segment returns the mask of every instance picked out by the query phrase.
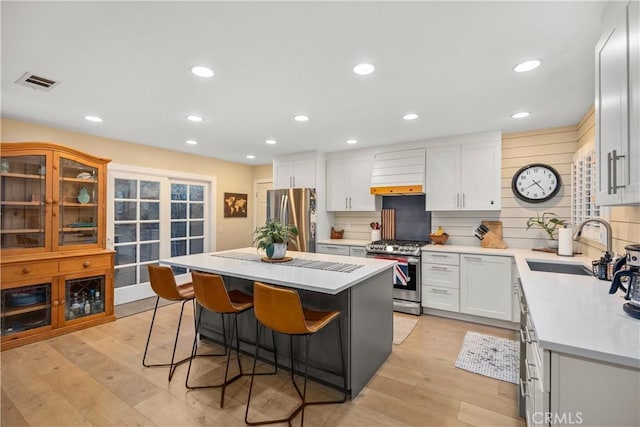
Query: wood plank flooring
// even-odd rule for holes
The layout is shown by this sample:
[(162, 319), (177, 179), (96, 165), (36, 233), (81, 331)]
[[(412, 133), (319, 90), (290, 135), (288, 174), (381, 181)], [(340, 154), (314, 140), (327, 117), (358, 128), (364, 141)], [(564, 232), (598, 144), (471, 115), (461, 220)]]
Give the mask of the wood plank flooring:
[[(10, 350), (1, 353), (1, 426), (242, 426), (250, 377), (243, 377), (227, 387), (224, 410), (219, 408), (220, 389), (188, 390), (184, 388), (187, 366), (179, 366), (171, 383), (167, 381), (167, 368), (142, 368), (141, 360), (152, 312), (148, 311), (95, 327)], [(393, 345), (393, 353), (357, 398), (342, 405), (310, 406), (305, 412), (305, 425), (313, 426), (524, 426), (524, 420), (517, 416), (516, 386), (455, 368), (454, 364), (466, 331), (472, 331), (515, 339), (514, 331), (423, 315), (409, 337), (400, 345)], [(285, 371), (281, 375), (257, 377), (250, 415), (253, 419), (281, 416), (298, 403)], [(180, 303), (159, 309), (149, 354), (157, 362), (165, 362), (170, 353)], [(216, 382), (224, 372), (224, 358), (199, 358), (194, 361), (191, 379), (195, 382)], [(189, 354), (193, 336), (191, 309), (186, 311), (178, 349), (179, 358)], [(311, 399), (337, 396), (336, 392), (312, 383), (310, 387)], [(241, 355), (242, 365), (247, 372), (251, 367), (251, 359)], [(205, 344), (200, 347), (204, 353), (218, 350), (214, 345)]]

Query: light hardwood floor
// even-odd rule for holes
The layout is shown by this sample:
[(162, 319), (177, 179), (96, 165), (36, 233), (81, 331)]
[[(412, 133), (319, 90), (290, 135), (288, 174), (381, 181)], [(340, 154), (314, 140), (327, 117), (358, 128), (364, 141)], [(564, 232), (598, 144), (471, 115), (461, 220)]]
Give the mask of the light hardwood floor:
[[(184, 385), (186, 365), (179, 367), (171, 383), (167, 383), (167, 370), (163, 368), (142, 368), (141, 360), (151, 315), (150, 311), (120, 319), (114, 322), (10, 350), (1, 353), (1, 426), (243, 426), (249, 377), (243, 377), (227, 387), (225, 409), (219, 409), (220, 389), (186, 391)], [(524, 421), (517, 416), (516, 386), (455, 368), (454, 364), (466, 331), (473, 331), (515, 339), (513, 331), (422, 315), (415, 329), (402, 344), (393, 346), (393, 353), (357, 398), (342, 405), (326, 405), (307, 407), (304, 423), (309, 426), (428, 426), (469, 425), (486, 426), (524, 426)], [(251, 412), (253, 418), (281, 416), (296, 404), (295, 394), (285, 373), (277, 376), (257, 377)], [(169, 354), (173, 341), (174, 327), (180, 304), (174, 304), (159, 309), (150, 354), (160, 359)], [(199, 358), (194, 361), (192, 372), (194, 381), (216, 381), (224, 368), (224, 358)], [(179, 346), (181, 358), (189, 353), (193, 335), (190, 309), (185, 319)], [(311, 383), (311, 397), (337, 396), (335, 392)], [(242, 355), (243, 368), (250, 369), (251, 359)], [(202, 350), (213, 350), (213, 345), (203, 345)]]

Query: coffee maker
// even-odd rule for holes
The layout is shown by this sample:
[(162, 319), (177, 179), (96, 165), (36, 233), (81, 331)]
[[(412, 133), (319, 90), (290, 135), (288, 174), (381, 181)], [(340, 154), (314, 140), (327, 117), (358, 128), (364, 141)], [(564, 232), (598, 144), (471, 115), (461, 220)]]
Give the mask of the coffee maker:
[[(620, 287), (626, 292), (625, 298), (628, 302), (623, 305), (623, 309), (626, 313), (635, 318), (640, 319), (640, 244), (635, 244), (624, 247), (627, 252), (624, 264), (628, 266), (628, 270), (620, 270), (615, 272), (609, 294), (615, 294)], [(622, 282), (622, 277), (628, 277), (626, 290)], [(619, 263), (622, 265), (615, 267), (621, 267), (624, 263)]]

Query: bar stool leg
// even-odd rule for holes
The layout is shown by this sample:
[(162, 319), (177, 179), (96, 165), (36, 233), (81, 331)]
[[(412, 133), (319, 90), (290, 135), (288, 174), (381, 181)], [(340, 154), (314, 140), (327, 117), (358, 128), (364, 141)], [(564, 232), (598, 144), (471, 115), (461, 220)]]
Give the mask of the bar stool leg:
[(168, 381), (171, 381), (177, 367), (178, 366), (190, 360), (191, 356), (175, 362), (175, 356), (179, 335), (184, 309), (184, 305), (189, 301), (193, 301), (193, 299), (181, 301), (182, 302), (179, 320), (177, 327), (171, 361), (170, 363), (152, 364), (148, 364), (146, 361), (146, 357), (155, 320), (160, 297), (158, 295), (156, 302), (148, 335), (142, 362), (144, 367), (170, 367), (168, 377)]
[(258, 357), (259, 353), (260, 341), (261, 334), (264, 327), (262, 324), (258, 324), (256, 346), (253, 364), (249, 391), (245, 413), (245, 423), (248, 425), (258, 425), (261, 423), (249, 422), (248, 419), (248, 415), (250, 404), (250, 402), (255, 375), (255, 371)]

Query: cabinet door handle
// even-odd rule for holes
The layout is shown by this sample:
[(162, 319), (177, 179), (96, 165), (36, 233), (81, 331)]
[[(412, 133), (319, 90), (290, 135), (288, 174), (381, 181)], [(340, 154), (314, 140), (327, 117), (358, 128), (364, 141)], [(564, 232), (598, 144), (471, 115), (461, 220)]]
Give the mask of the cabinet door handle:
[(59, 305), (59, 301), (58, 300), (54, 300), (53, 302), (52, 300), (52, 306), (57, 307)]
[(433, 257), (446, 257), (444, 258), (448, 257), (448, 255), (442, 254), (429, 254)]
[(528, 361), (525, 357), (525, 367), (526, 375), (527, 379), (532, 380), (539, 380), (539, 378), (537, 377), (533, 377), (529, 369), (530, 365), (532, 367), (537, 365), (528, 362)]
[(88, 268), (91, 264), (91, 262), (89, 261), (84, 261), (83, 263), (83, 267), (86, 268)]
[(466, 259), (470, 261), (482, 261), (482, 258), (478, 257), (469, 257), (465, 256), (465, 260)]
[(520, 389), (522, 397), (530, 397), (528, 393), (528, 389), (526, 392), (525, 389), (525, 385), (522, 379), (520, 377), (519, 381), (520, 385)]
[(22, 270), (23, 275), (24, 274), (28, 274), (32, 272), (31, 268), (27, 267), (24, 267)]
[(349, 197), (349, 209), (353, 208), (352, 207), (352, 204), (351, 197)]
[(345, 198), (345, 209), (349, 208), (348, 207), (348, 200), (347, 202), (348, 198), (346, 196)]
[(65, 303), (65, 299), (61, 299), (59, 302), (60, 305), (64, 305)]
[(535, 335), (535, 331), (532, 329), (527, 329), (526, 332), (528, 333), (526, 333), (528, 340), (529, 343), (537, 343), (537, 339), (532, 338), (532, 335), (536, 336)]
[(612, 194), (612, 180), (611, 176), (612, 170), (612, 153), (610, 152), (608, 153), (607, 154), (607, 194)]
[(431, 292), (436, 293), (442, 294), (446, 294), (448, 295), (450, 293), (446, 290), (439, 289), (433, 288), (431, 288)]
[(623, 158), (626, 156), (622, 155), (618, 156), (617, 154), (617, 150), (613, 150), (612, 154), (613, 164), (613, 170), (612, 174), (613, 176), (613, 180), (612, 189), (614, 194), (617, 194), (617, 190), (620, 188), (624, 188), (626, 186), (622, 185), (618, 186), (617, 179), (617, 164), (618, 160)]
[(439, 271), (443, 271), (448, 272), (449, 270), (448, 268), (439, 266), (430, 266), (429, 269)]
[(460, 207), (459, 197), (460, 197), (459, 193), (456, 193), (456, 207)]
[(465, 207), (465, 193), (462, 193), (462, 207)]
[(53, 200), (51, 199), (46, 199), (45, 203), (48, 204), (53, 204)]
[(294, 189), (296, 185), (295, 182), (295, 176), (292, 177), (293, 181), (293, 187)]

